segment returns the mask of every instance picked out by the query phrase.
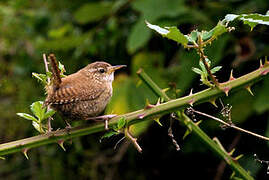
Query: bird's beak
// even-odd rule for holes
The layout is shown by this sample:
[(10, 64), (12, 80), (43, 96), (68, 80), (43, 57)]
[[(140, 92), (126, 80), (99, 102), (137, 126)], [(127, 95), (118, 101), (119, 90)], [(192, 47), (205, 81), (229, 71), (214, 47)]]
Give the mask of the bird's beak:
[(126, 67), (128, 66), (125, 65), (117, 65), (109, 67), (108, 72), (109, 74), (121, 68)]

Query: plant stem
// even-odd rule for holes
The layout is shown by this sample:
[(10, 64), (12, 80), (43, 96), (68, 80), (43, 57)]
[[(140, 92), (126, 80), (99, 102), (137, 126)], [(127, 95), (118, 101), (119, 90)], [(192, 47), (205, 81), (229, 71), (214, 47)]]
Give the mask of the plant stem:
[[(262, 66), (258, 69), (239, 78), (225, 82), (220, 84), (221, 89), (217, 88), (209, 88), (200, 92), (186, 96), (181, 98), (175, 99), (165, 103), (160, 104), (148, 109), (143, 109), (125, 114), (112, 118), (109, 122), (109, 128), (116, 124), (121, 117), (124, 117), (129, 125), (130, 125), (149, 119), (149, 117), (159, 114), (167, 114), (189, 106), (190, 101), (198, 104), (204, 102), (210, 102), (211, 99), (215, 98), (224, 94), (222, 89), (235, 89), (244, 87), (261, 79), (269, 72), (269, 64)], [(26, 148), (30, 149), (33, 148), (49, 144), (56, 143), (60, 140), (65, 140), (73, 138), (87, 135), (92, 134), (98, 132), (104, 131), (104, 123), (98, 123), (96, 124), (90, 124), (82, 126), (72, 128), (68, 131), (64, 129), (50, 132), (36, 136), (6, 143), (0, 144), (0, 156), (10, 154), (21, 151)]]
[(216, 154), (226, 162), (231, 168), (234, 171), (243, 178), (247, 180), (254, 180), (254, 178), (250, 176), (246, 170), (242, 168), (238, 162), (234, 160), (233, 159), (227, 152), (223, 150), (205, 133), (190, 119), (183, 113), (181, 113), (177, 112), (179, 113), (178, 116), (181, 116), (184, 123), (200, 140), (201, 141), (206, 145), (208, 146), (208, 148)]
[(236, 126), (233, 124), (228, 123), (220, 119), (215, 117), (199, 111), (197, 111), (193, 109), (191, 110), (196, 113), (210, 118), (213, 119), (218, 122), (228, 127), (233, 128), (237, 130), (251, 135), (267, 141), (269, 141), (269, 138), (258, 134), (252, 132), (241, 128)]
[[(224, 150), (217, 145), (210, 137), (199, 128), (199, 126), (192, 122), (193, 121), (187, 117), (183, 112), (177, 111), (176, 110), (177, 116), (182, 118), (178, 119), (191, 131), (193, 131), (196, 136), (204, 143), (208, 146), (208, 148), (228, 163), (233, 170), (239, 175), (245, 179), (249, 180), (253, 180), (253, 179), (238, 163), (234, 161), (230, 155)], [(143, 73), (144, 74), (139, 77), (155, 92), (155, 94), (158, 94), (162, 95), (162, 90), (160, 93), (160, 89), (146, 74), (146, 73), (141, 70), (138, 71)], [(168, 99), (164, 97), (160, 96), (164, 99)]]
[(137, 72), (138, 75), (144, 83), (146, 83), (151, 90), (159, 97), (163, 98), (165, 101), (169, 101), (170, 99), (163, 90), (159, 88), (152, 80), (144, 71), (141, 67)]
[(208, 74), (210, 78), (213, 82), (216, 87), (219, 87), (219, 84), (217, 80), (210, 70), (210, 68), (207, 62), (206, 61), (206, 56), (205, 56), (203, 48), (204, 44), (202, 40), (202, 38), (199, 34), (198, 39), (198, 45), (197, 50), (200, 57), (200, 61), (201, 59), (203, 63), (204, 64)]

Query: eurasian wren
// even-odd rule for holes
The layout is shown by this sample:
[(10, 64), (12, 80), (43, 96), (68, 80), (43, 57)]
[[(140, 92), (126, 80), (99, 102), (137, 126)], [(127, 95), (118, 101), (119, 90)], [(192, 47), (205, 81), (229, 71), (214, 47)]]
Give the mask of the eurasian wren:
[(59, 70), (56, 64), (56, 58), (52, 53), (49, 57), (52, 69), (53, 76), (53, 80), (50, 86), (47, 87), (47, 97), (45, 101), (45, 105), (49, 106), (57, 111), (61, 112), (62, 114), (69, 119), (87, 119), (91, 117), (95, 117), (103, 112), (110, 99), (112, 95), (112, 82), (114, 79), (114, 71), (126, 66), (122, 65), (112, 66), (105, 62), (95, 62), (88, 65), (82, 69), (75, 73), (67, 76), (63, 78), (60, 77)]

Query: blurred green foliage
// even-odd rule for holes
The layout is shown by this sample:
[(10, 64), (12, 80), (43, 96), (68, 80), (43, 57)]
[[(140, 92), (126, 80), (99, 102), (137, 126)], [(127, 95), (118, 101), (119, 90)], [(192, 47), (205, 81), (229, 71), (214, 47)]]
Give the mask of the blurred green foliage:
[[(119, 64), (127, 64), (129, 69), (120, 71), (115, 77), (113, 97), (105, 112), (120, 114), (144, 108), (146, 99), (155, 104), (158, 98), (143, 84), (139, 83), (136, 72), (141, 66), (161, 88), (170, 87), (169, 95), (175, 98), (174, 87), (181, 90), (179, 96), (189, 93), (192, 87), (195, 93), (205, 87), (200, 85), (198, 75), (191, 71), (191, 67), (199, 67), (198, 56), (195, 51), (188, 51), (179, 46), (174, 42), (161, 37), (146, 27), (145, 20), (163, 26), (177, 26), (185, 35), (195, 29), (202, 30), (208, 30), (212, 28), (228, 14), (255, 13), (265, 14), (269, 7), (268, 0), (248, 1), (239, 0), (235, 1), (221, 1), (145, 0), (91, 1), (79, 0), (75, 1), (51, 0), (42, 1), (38, 0), (29, 1), (19, 0), (1, 0), (0, 5), (0, 120), (0, 139), (2, 143), (30, 136), (37, 134), (30, 123), (15, 115), (19, 112), (31, 113), (28, 107), (35, 101), (44, 100), (44, 88), (31, 77), (32, 72), (45, 73), (41, 54), (53, 52), (60, 61), (64, 64), (68, 74), (72, 73), (92, 62), (99, 60), (104, 60), (114, 65)], [(160, 120), (164, 126), (160, 128), (156, 123), (144, 122), (131, 129), (133, 133), (139, 134), (144, 133), (140, 140), (144, 152), (140, 156), (132, 146), (127, 150), (124, 144), (113, 151), (113, 146), (121, 137), (105, 140), (100, 144), (98, 140), (102, 135), (88, 136), (73, 140), (73, 144), (67, 143), (67, 152), (63, 152), (60, 148), (55, 145), (47, 146), (29, 151), (29, 162), (20, 153), (6, 157), (6, 161), (0, 161), (0, 179), (7, 179), (154, 179), (158, 178), (167, 179), (171, 176), (195, 178), (214, 179), (219, 161), (191, 136), (185, 139), (180, 152), (176, 152), (167, 135), (167, 116)], [(269, 48), (268, 27), (259, 25), (250, 32), (249, 27), (240, 22), (234, 22), (235, 31), (224, 35), (206, 48), (206, 53), (214, 66), (220, 65), (224, 67), (216, 75), (220, 82), (226, 81), (229, 77), (230, 70), (234, 69), (235, 78), (259, 67), (259, 59), (268, 56)], [(238, 123), (245, 128), (262, 134), (269, 133), (268, 125), (269, 91), (269, 78), (253, 86), (254, 98), (245, 91), (232, 93), (230, 97), (222, 97), (223, 101), (232, 105), (233, 122)], [(252, 159), (252, 154), (256, 153), (262, 158), (269, 159), (268, 148), (265, 142), (261, 142), (252, 137), (242, 136), (236, 147), (236, 152), (245, 154), (242, 160), (246, 169), (252, 170), (253, 166), (259, 166)], [(211, 135), (220, 137), (221, 142), (227, 147), (239, 136), (232, 130), (222, 131), (215, 122), (204, 120), (201, 126)], [(218, 111), (209, 104), (204, 104), (196, 108), (211, 114)], [(252, 171), (257, 179), (266, 177), (266, 167)], [(58, 115), (52, 123), (54, 129), (65, 127)], [(185, 129), (175, 125), (175, 134), (178, 140), (183, 136)], [(223, 178), (227, 179), (232, 173), (228, 170), (223, 173)], [(177, 168), (171, 165), (177, 163)]]

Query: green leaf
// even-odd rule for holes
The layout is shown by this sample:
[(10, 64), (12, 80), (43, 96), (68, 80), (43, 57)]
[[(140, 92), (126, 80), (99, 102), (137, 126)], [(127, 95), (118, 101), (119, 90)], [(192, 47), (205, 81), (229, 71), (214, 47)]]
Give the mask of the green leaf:
[(123, 128), (124, 127), (126, 123), (126, 119), (123, 117), (121, 117), (118, 122), (117, 124), (117, 128), (118, 130)]
[(32, 75), (34, 77), (38, 80), (44, 84), (48, 83), (47, 82), (47, 76), (44, 74), (40, 74), (33, 72)]
[(188, 12), (188, 10), (185, 4), (182, 0), (169, 0), (169, 2), (166, 1), (168, 0), (137, 0), (133, 2), (132, 3), (132, 8), (140, 13), (143, 18), (153, 22), (160, 18), (165, 17), (176, 17), (183, 14)]
[(46, 112), (43, 118), (46, 119), (52, 116), (57, 112), (52, 109), (50, 109), (50, 110)]
[(31, 110), (36, 117), (41, 121), (44, 119), (46, 108), (42, 108), (43, 104), (43, 101), (39, 101), (32, 103), (32, 105), (30, 107)]
[(34, 121), (32, 121), (32, 124), (37, 131), (41, 133), (44, 133), (44, 131), (42, 127), (41, 125), (40, 127), (40, 124)]
[(59, 70), (60, 68), (60, 74), (62, 78), (66, 76), (64, 74), (66, 71), (64, 66), (59, 60), (58, 65)]
[(183, 35), (177, 28), (178, 27), (168, 27), (162, 28), (156, 25), (150, 24), (150, 23), (146, 21), (147, 26), (151, 29), (155, 30), (157, 32), (162, 35), (162, 36), (175, 41), (178, 43), (182, 44), (183, 45), (187, 45), (188, 41), (188, 38)]
[(190, 35), (188, 37), (190, 38), (189, 41), (194, 42), (196, 42), (197, 39), (199, 34), (201, 33), (196, 30), (195, 30), (193, 31), (192, 31)]
[(142, 18), (141, 17), (138, 21), (132, 28), (129, 37), (128, 35), (127, 46), (128, 52), (132, 54), (138, 50), (138, 49), (142, 47), (147, 43), (150, 38), (150, 30), (146, 27), (144, 23), (144, 19)]
[(38, 122), (38, 120), (34, 117), (33, 116), (26, 113), (16, 113), (17, 115), (28, 120), (30, 120)]
[(119, 134), (118, 132), (114, 131), (108, 131), (110, 132), (106, 132), (100, 139), (100, 140), (111, 137), (111, 136)]
[(213, 74), (220, 70), (222, 67), (223, 66), (217, 66), (211, 69), (211, 73)]
[(74, 18), (78, 23), (83, 24), (89, 23), (100, 20), (101, 19), (105, 16), (109, 14), (111, 12), (113, 4), (112, 2), (91, 2), (85, 4), (74, 13)]
[(194, 71), (196, 73), (201, 75), (203, 73), (202, 70), (201, 70), (198, 68), (192, 67), (192, 71)]
[(263, 15), (255, 13), (253, 14), (243, 14), (239, 15), (233, 14), (227, 14), (225, 17), (224, 21), (230, 22), (238, 19), (239, 20), (243, 21), (245, 25), (246, 24), (249, 25), (251, 27), (251, 31), (256, 25), (260, 24), (267, 25), (269, 25), (269, 16), (266, 12), (266, 15)]
[(211, 38), (216, 38), (224, 33), (228, 31), (226, 26), (223, 24), (221, 23), (223, 22), (219, 22), (213, 29), (208, 32), (209, 31), (203, 31), (202, 34), (202, 38), (203, 40), (207, 40)]
[(56, 38), (55, 39), (64, 37), (67, 33), (67, 32), (72, 30), (72, 28), (73, 28), (71, 24), (66, 24), (58, 28), (52, 29), (48, 32), (48, 36), (52, 38)]

